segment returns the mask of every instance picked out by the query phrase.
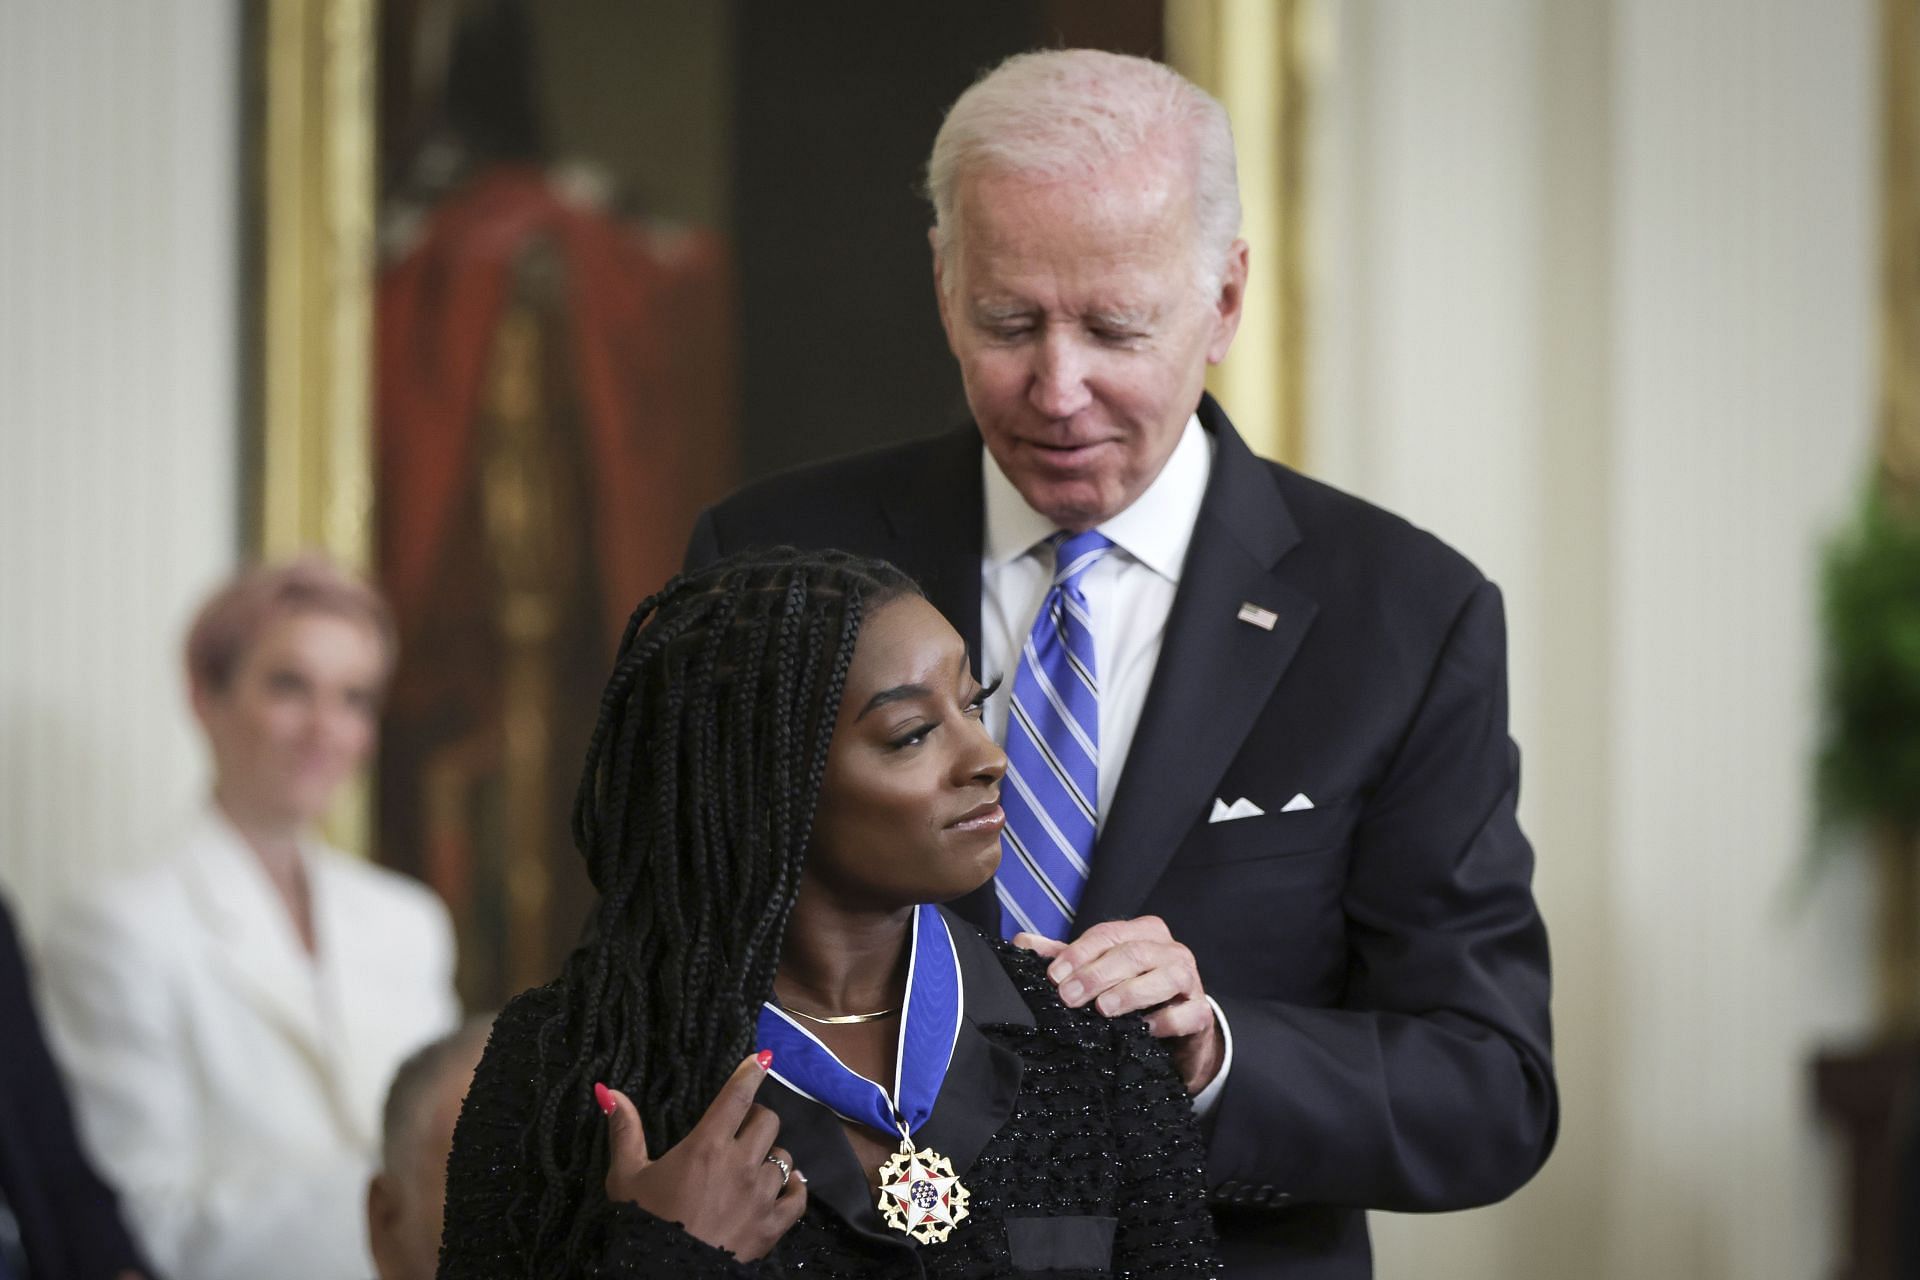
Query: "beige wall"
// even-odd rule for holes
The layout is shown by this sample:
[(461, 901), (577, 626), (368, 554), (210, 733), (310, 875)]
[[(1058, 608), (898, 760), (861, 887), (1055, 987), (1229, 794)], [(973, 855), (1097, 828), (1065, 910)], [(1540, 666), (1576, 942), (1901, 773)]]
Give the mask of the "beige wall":
[(228, 568), (235, 539), (237, 10), (226, 3), (126, 4), (116, 0), (31, 0), (0, 5), (0, 888), (15, 898), (29, 932), (47, 901), (68, 889), (154, 855), (156, 839), (192, 801), (203, 770), (179, 685), (178, 641), (195, 597)]
[(1526, 0), (1355, 0), (1330, 6), (1318, 154), (1313, 469), (1433, 528), (1475, 558), (1508, 592), (1515, 726), (1527, 763), (1522, 816), (1540, 851), (1538, 888), (1555, 939), (1557, 1034), (1565, 1118), (1560, 1148), (1544, 1175), (1506, 1206), (1452, 1217), (1377, 1221), (1382, 1278), (1788, 1280), (1826, 1271), (1836, 1222), (1827, 1152), (1810, 1112), (1805, 1062), (1814, 1045), (1865, 1027), (1859, 877), (1848, 867), (1793, 903), (1808, 837), (1807, 761), (1816, 721), (1815, 555), (1819, 537), (1843, 512), (1866, 462), (1872, 406), (1872, 6), (1865, 0), (1626, 0), (1567, 6)]

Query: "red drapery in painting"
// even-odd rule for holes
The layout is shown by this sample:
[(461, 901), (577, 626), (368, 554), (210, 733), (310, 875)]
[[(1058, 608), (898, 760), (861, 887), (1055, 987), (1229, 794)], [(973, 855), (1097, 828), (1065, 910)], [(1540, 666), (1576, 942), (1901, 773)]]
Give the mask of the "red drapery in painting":
[(571, 358), (591, 453), (592, 513), (607, 618), (619, 620), (677, 569), (685, 532), (725, 465), (730, 413), (725, 394), (727, 352), (708, 341), (723, 330), (729, 294), (720, 240), (710, 232), (678, 233), (667, 252), (648, 234), (598, 211), (565, 202), (538, 168), (516, 166), (493, 169), (432, 210), (429, 230), (410, 254), (383, 273), (378, 293), (377, 362), (378, 473), (383, 482), (380, 516), (380, 564), (399, 611), (421, 600), (445, 547), (461, 488), (470, 481), (473, 434), (494, 336), (509, 295), (515, 264), (531, 243), (544, 237), (556, 244), (566, 268)]
[[(732, 300), (723, 241), (713, 231), (663, 232), (566, 198), (540, 167), (494, 165), (431, 206), (412, 248), (383, 271), (376, 296), (377, 545), (380, 576), (399, 620), (403, 650), (386, 722), (380, 795), (382, 859), (418, 871), (449, 900), (461, 929), (464, 993), (483, 1006), (545, 976), (572, 938), (587, 892), (567, 839), (566, 818), (579, 756), (622, 621), (677, 569), (693, 517), (729, 477), (733, 431)], [(504, 626), (513, 574), (503, 572), (499, 526), (488, 532), (483, 474), (500, 465), (487, 423), (499, 421), (505, 331), (532, 318), (539, 328), (535, 436), (553, 508), (559, 536), (533, 539), (556, 555), (553, 600), (562, 615), (532, 657)], [(558, 265), (557, 288), (527, 297), (528, 262)], [(542, 744), (528, 763), (529, 733)]]

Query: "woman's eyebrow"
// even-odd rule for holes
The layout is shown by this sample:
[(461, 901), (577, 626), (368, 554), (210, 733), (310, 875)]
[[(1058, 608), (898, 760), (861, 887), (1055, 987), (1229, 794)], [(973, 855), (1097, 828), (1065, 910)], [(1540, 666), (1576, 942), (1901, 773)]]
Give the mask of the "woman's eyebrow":
[(855, 717), (855, 724), (871, 712), (883, 706), (896, 702), (931, 696), (931, 691), (927, 686), (919, 684), (903, 684), (879, 691), (873, 696)]

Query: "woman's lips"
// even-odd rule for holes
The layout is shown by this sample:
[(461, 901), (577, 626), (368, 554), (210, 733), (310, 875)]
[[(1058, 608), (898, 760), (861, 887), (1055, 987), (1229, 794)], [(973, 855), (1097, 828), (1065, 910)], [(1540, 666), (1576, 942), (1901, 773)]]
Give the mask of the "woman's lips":
[(950, 824), (950, 829), (966, 833), (997, 831), (1004, 827), (1005, 817), (1002, 807), (996, 802), (990, 802), (977, 807)]

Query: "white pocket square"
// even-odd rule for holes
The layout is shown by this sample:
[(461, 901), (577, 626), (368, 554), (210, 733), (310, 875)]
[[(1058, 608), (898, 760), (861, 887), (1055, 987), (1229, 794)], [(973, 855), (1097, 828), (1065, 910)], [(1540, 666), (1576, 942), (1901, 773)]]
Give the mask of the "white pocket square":
[(1263, 815), (1265, 811), (1248, 799), (1243, 796), (1230, 804), (1216, 797), (1209, 819), (1209, 823), (1214, 823)]
[(1303, 793), (1296, 793), (1281, 809), (1282, 813), (1298, 812), (1315, 808), (1314, 803)]

